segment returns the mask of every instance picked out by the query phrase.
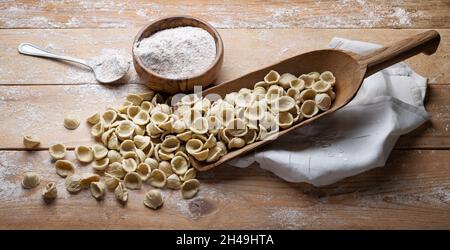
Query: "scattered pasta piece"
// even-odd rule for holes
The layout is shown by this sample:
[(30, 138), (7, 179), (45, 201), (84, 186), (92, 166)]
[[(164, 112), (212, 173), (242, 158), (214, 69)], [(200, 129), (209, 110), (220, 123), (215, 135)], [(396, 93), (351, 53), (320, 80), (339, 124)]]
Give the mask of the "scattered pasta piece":
[(25, 173), (22, 180), (22, 184), (23, 188), (27, 189), (31, 189), (37, 187), (40, 183), (40, 177), (37, 173), (33, 172), (29, 172)]
[(80, 121), (74, 116), (73, 115), (69, 115), (65, 118), (64, 119), (64, 127), (70, 130), (72, 130), (76, 129), (80, 125)]
[(52, 159), (57, 160), (62, 159), (64, 158), (66, 153), (66, 149), (65, 145), (61, 144), (55, 144), (49, 147), (49, 153), (52, 158)]
[(87, 122), (92, 125), (93, 125), (97, 124), (100, 120), (100, 114), (98, 112), (93, 114), (87, 118)]
[(163, 188), (166, 184), (166, 174), (162, 171), (158, 169), (156, 169), (151, 172), (150, 180), (150, 184), (155, 187), (159, 188)]
[(98, 160), (94, 161), (94, 163), (92, 167), (96, 170), (99, 171), (104, 171), (107, 167), (109, 163), (109, 158), (105, 158)]
[(150, 178), (152, 170), (150, 166), (147, 164), (143, 162), (137, 166), (136, 173), (138, 173), (142, 180), (142, 181), (146, 181)]
[(156, 189), (154, 189), (147, 192), (144, 199), (144, 205), (152, 209), (157, 209), (163, 205), (163, 199), (162, 195), (160, 191)]
[(77, 146), (75, 149), (75, 155), (78, 160), (83, 163), (88, 163), (94, 160), (94, 154), (90, 147), (84, 146)]
[(40, 140), (36, 137), (29, 135), (24, 135), (23, 138), (23, 143), (25, 147), (29, 149), (37, 147), (40, 143)]
[(44, 199), (45, 200), (52, 200), (56, 198), (57, 196), (57, 190), (55, 182), (50, 182), (43, 188), (42, 192), (42, 196)]
[(65, 178), (75, 173), (75, 166), (71, 161), (65, 160), (57, 160), (55, 163), (55, 165), (56, 173), (60, 176), (64, 178)]
[(95, 199), (101, 199), (105, 196), (105, 192), (106, 186), (103, 182), (99, 182), (100, 181), (96, 182), (91, 182), (90, 185), (90, 191), (92, 195)]
[(68, 176), (66, 179), (65, 184), (67, 191), (71, 193), (75, 193), (79, 192), (82, 188), (81, 182), (82, 180), (81, 176), (76, 174), (75, 174)]
[(140, 176), (135, 172), (130, 172), (126, 174), (124, 178), (124, 184), (126, 188), (134, 190), (139, 189), (141, 189), (142, 185), (142, 180)]
[(116, 199), (122, 203), (126, 203), (128, 199), (128, 191), (126, 187), (125, 187), (120, 181), (114, 191)]
[(168, 177), (167, 176), (167, 181), (166, 186), (171, 189), (176, 189), (176, 190), (180, 189), (181, 185), (181, 181), (178, 175), (174, 174), (173, 174)]
[(108, 149), (105, 146), (98, 144), (92, 146), (93, 155), (95, 159), (95, 160), (99, 160), (104, 158), (106, 157), (108, 153)]
[(183, 198), (188, 199), (192, 198), (193, 197), (198, 193), (200, 184), (198, 180), (196, 179), (191, 179), (184, 182), (181, 187), (181, 191)]
[(81, 179), (80, 183), (82, 188), (84, 189), (89, 187), (89, 185), (93, 182), (98, 182), (100, 180), (100, 176), (98, 174), (90, 173), (84, 173), (81, 175)]
[(186, 181), (191, 179), (195, 179), (196, 177), (196, 170), (194, 168), (190, 168), (181, 178), (182, 181)]

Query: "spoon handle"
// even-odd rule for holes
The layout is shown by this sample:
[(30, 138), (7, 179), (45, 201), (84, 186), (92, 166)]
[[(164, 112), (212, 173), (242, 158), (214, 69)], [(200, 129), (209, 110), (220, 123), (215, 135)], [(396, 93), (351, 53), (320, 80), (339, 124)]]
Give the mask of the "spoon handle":
[(365, 75), (367, 77), (381, 70), (415, 55), (422, 53), (429, 55), (433, 54), (437, 49), (440, 42), (440, 36), (438, 32), (434, 30), (430, 30), (405, 39), (375, 51), (367, 55), (359, 57), (358, 60), (361, 65), (367, 65), (367, 69)]
[(69, 61), (81, 64), (90, 68), (91, 68), (85, 60), (84, 60), (69, 56), (55, 54), (38, 47), (38, 46), (28, 43), (21, 43), (18, 47), (18, 51), (22, 54), (41, 57), (63, 60)]

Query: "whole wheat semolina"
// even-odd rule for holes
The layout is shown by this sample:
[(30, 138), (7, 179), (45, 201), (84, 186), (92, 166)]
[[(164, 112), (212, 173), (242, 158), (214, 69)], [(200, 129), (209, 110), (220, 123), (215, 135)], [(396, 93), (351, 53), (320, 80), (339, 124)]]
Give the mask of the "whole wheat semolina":
[(134, 47), (134, 52), (141, 60), (146, 67), (165, 77), (173, 79), (181, 79), (190, 77), (205, 71), (213, 62), (216, 56), (216, 48), (214, 39), (206, 30), (196, 27), (187, 26), (167, 29), (157, 32), (149, 37), (143, 39)]

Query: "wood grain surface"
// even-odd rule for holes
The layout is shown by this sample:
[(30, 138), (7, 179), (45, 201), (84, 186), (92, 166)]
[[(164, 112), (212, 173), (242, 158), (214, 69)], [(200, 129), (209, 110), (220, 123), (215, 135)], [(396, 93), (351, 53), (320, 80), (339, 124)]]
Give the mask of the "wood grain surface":
[(160, 0), (156, 1), (138, 0), (134, 1), (108, 0), (43, 1), (23, 0), (5, 0), (0, 3), (0, 27), (8, 28), (119, 28), (140, 26), (150, 21), (166, 15), (184, 15), (188, 13), (206, 20), (219, 28), (322, 28), (450, 28), (450, 1), (429, 0), (427, 1), (415, 0), (389, 1), (379, 0), (324, 0), (320, 1), (312, 0), (270, 1), (250, 0), (243, 1), (235, 0), (214, 0), (210, 1), (200, 0), (185, 1), (181, 0)]
[[(128, 204), (124, 206), (117, 203), (112, 193), (107, 193), (105, 200), (98, 202), (92, 197), (87, 189), (73, 196), (65, 192), (63, 179), (57, 176), (46, 152), (38, 152), (26, 153), (14, 151), (0, 151), (0, 204), (0, 228), (151, 228), (190, 229), (199, 228), (242, 229), (270, 229), (369, 228), (448, 228), (450, 197), (450, 174), (447, 168), (448, 150), (412, 150), (407, 152), (400, 150), (392, 153), (386, 166), (342, 181), (324, 188), (316, 188), (307, 184), (296, 184), (283, 181), (272, 174), (255, 166), (245, 169), (223, 166), (200, 174), (201, 189), (196, 198), (188, 201), (182, 199), (178, 191), (163, 191), (165, 202), (161, 210), (153, 211), (145, 207), (142, 202), (144, 194), (151, 188), (146, 184), (140, 191), (130, 191)], [(20, 187), (20, 176), (27, 170), (34, 170), (41, 174), (44, 180), (38, 189), (25, 190)], [(47, 204), (42, 201), (40, 189), (49, 180), (57, 182), (58, 198), (54, 203)], [(86, 172), (91, 171), (89, 166), (78, 167), (77, 171)], [(74, 158), (71, 153), (69, 159)]]
[[(102, 49), (117, 49), (129, 54), (131, 59), (131, 50), (134, 37), (139, 29), (56, 29), (44, 30), (38, 29), (16, 30), (0, 29), (0, 36), (2, 40), (0, 50), (4, 56), (0, 57), (1, 72), (0, 85), (32, 84), (97, 84), (93, 75), (89, 70), (77, 66), (71, 67), (66, 63), (21, 55), (17, 51), (18, 45), (22, 42), (29, 42), (52, 51), (89, 59), (100, 55)], [(218, 79), (218, 83), (235, 78), (246, 73), (271, 64), (286, 58), (309, 51), (325, 48), (333, 37), (342, 37), (382, 44), (389, 44), (425, 30), (413, 30), (365, 29), (361, 30), (349, 29), (251, 29), (220, 29), (219, 31), (224, 43), (224, 63)], [(430, 83), (441, 83), (450, 82), (450, 72), (446, 69), (450, 68), (450, 31), (446, 29), (438, 29), (442, 37), (440, 46), (436, 54), (431, 57), (419, 55), (406, 61), (417, 73), (427, 76)], [(137, 82), (135, 73), (130, 76), (129, 83)], [(21, 68), (21, 73), (16, 72), (17, 67)]]
[[(450, 72), (450, 1), (380, 1), (343, 0), (339, 1), (200, 1), (132, 1), (102, 0), (48, 1), (6, 0), (0, 2), (0, 161), (0, 229), (106, 228), (189, 229), (221, 228), (226, 229), (407, 229), (450, 229)], [(70, 146), (94, 143), (84, 122), (77, 130), (69, 131), (62, 126), (63, 119), (69, 112), (83, 119), (93, 112), (119, 104), (127, 93), (145, 89), (132, 72), (124, 84), (105, 86), (97, 84), (89, 71), (69, 64), (18, 55), (17, 47), (20, 42), (31, 42), (53, 51), (75, 55), (87, 59), (99, 55), (104, 48), (119, 49), (131, 54), (131, 43), (139, 28), (146, 23), (159, 17), (176, 14), (188, 14), (205, 19), (218, 28), (225, 45), (224, 63), (218, 82), (229, 80), (261, 67), (306, 51), (324, 48), (334, 36), (385, 44), (398, 40), (427, 29), (437, 29), (442, 36), (441, 45), (436, 54), (431, 57), (421, 55), (406, 61), (414, 70), (430, 80), (425, 105), (431, 116), (430, 121), (399, 139), (385, 166), (341, 181), (332, 185), (319, 188), (306, 184), (288, 183), (255, 165), (243, 170), (225, 165), (200, 175), (201, 189), (197, 197), (191, 200), (183, 200), (178, 191), (163, 191), (165, 203), (162, 209), (155, 211), (147, 209), (142, 203), (143, 195), (150, 187), (131, 192), (129, 203), (124, 207), (116, 202), (112, 193), (108, 193), (104, 201), (97, 202), (86, 189), (77, 195), (69, 195), (64, 188), (63, 179), (57, 176), (46, 149), (51, 143), (62, 142)], [(20, 187), (22, 173), (31, 170), (38, 172), (44, 178), (38, 189), (25, 190)], [(45, 204), (40, 197), (41, 188), (49, 181), (57, 181), (59, 196), (55, 203)], [(32, 134), (41, 138), (42, 144), (37, 151), (24, 152), (21, 140), (22, 134)], [(77, 166), (80, 172), (92, 171), (89, 166)], [(70, 149), (68, 158), (73, 160), (73, 153)]]

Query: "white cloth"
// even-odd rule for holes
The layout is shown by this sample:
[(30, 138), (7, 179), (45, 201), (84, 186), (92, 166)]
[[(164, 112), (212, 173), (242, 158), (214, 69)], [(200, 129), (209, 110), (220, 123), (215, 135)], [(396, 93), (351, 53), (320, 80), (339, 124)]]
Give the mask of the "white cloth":
[[(423, 105), (426, 89), (427, 79), (415, 73), (405, 63), (399, 63), (373, 75), (365, 79), (355, 98), (346, 106), (334, 113), (317, 121), (312, 124), (298, 129), (287, 136), (281, 137), (258, 151), (234, 160), (229, 164), (238, 167), (246, 167), (255, 161), (259, 163), (260, 167), (270, 171), (289, 182), (306, 182), (318, 186), (328, 185), (346, 177), (358, 174), (376, 167), (384, 166), (388, 157), (400, 135), (410, 132), (430, 118)], [(379, 45), (340, 38), (334, 38), (328, 47), (364, 54), (380, 47)]]

